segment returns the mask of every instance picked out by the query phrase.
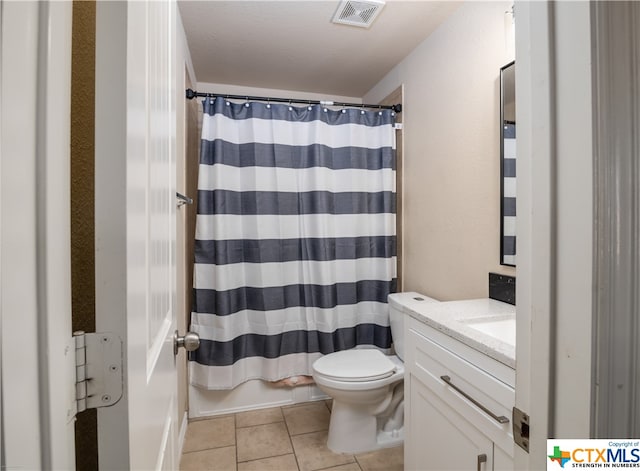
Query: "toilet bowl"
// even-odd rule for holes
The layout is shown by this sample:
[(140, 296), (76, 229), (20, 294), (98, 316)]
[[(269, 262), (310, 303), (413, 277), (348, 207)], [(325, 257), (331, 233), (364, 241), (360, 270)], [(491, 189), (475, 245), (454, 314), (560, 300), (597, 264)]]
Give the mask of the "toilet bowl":
[(404, 364), (404, 309), (417, 303), (438, 301), (413, 292), (391, 294), (389, 298), (389, 311), (391, 331), (396, 355), (385, 355), (381, 351), (371, 348), (363, 348), (340, 351), (323, 356), (313, 363), (313, 376), (319, 388), (326, 394), (333, 398), (333, 403), (327, 445), (333, 452), (358, 453), (399, 445), (403, 442), (404, 408)]

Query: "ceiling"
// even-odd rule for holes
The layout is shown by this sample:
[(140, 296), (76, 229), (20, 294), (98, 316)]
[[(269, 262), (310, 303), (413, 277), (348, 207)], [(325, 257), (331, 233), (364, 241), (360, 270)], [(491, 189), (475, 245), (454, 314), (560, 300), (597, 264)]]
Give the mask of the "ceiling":
[(205, 82), (318, 93), (351, 97), (362, 97), (398, 63), (432, 32), (459, 6), (460, 2), (412, 1), (389, 0), (369, 29), (330, 23), (339, 5), (339, 0), (256, 1), (234, 0), (230, 1), (179, 1), (178, 3), (198, 82)]

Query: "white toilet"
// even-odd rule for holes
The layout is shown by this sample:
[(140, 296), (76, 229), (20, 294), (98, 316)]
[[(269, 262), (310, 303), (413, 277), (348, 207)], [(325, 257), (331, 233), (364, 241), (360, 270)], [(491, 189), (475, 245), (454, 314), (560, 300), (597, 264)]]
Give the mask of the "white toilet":
[(403, 442), (404, 408), (404, 387), (403, 383), (404, 371), (404, 307), (429, 302), (439, 302), (414, 292), (407, 292), (388, 295), (390, 324), (396, 355), (385, 355), (377, 349), (353, 349), (328, 354), (315, 361), (313, 365), (313, 376), (319, 388), (333, 399), (333, 403), (327, 445), (333, 452), (358, 453), (398, 445)]

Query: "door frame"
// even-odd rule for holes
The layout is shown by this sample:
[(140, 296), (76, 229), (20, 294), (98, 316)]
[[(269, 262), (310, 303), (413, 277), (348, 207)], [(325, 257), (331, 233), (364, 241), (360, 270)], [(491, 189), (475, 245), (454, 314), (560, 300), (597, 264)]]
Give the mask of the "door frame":
[(3, 433), (1, 466), (14, 469), (71, 469), (75, 467), (74, 433), (75, 401), (75, 347), (71, 333), (70, 214), (70, 116), (72, 3), (68, 2), (4, 2), (0, 4), (2, 26), (1, 129), (0, 213), (1, 243), (0, 247), (1, 339), (2, 429)]
[[(531, 437), (528, 453), (514, 445), (514, 469), (530, 469), (537, 461), (539, 469), (546, 469), (535, 457), (541, 455), (547, 435), (551, 360), (550, 328), (552, 301), (551, 280), (553, 270), (551, 228), (552, 206), (551, 183), (551, 149), (552, 145), (551, 112), (551, 77), (549, 7), (547, 2), (533, 3), (520, 1), (515, 5), (516, 23), (516, 92), (518, 133), (517, 138), (518, 169), (517, 202), (517, 227), (518, 255), (516, 295), (517, 300), (516, 383), (515, 406), (530, 415)], [(533, 194), (534, 183), (537, 190)]]
[[(127, 103), (126, 84), (127, 33), (127, 2), (109, 2), (99, 1), (96, 6), (95, 67), (95, 282), (96, 332), (115, 332), (127, 346), (126, 330), (127, 294), (126, 252), (121, 245), (126, 239), (126, 158), (126, 118)], [(129, 399), (127, 366), (128, 362), (128, 350), (125, 346), (123, 350), (123, 395), (119, 402), (110, 407), (97, 410), (99, 469), (126, 469), (130, 468), (129, 457), (128, 403)], [(102, 426), (119, 432), (107, 435), (99, 431)], [(112, 34), (117, 30), (121, 34)]]
[[(193, 249), (195, 237), (195, 224), (197, 196), (198, 149), (199, 139), (197, 120), (199, 103), (194, 100), (187, 100), (183, 90), (190, 88), (195, 89), (197, 83), (186, 35), (179, 12), (176, 19), (176, 93), (178, 98), (176, 109), (176, 190), (192, 199), (192, 204), (180, 206), (176, 212), (176, 297), (178, 329), (181, 334), (189, 330), (190, 325), (193, 269)], [(178, 355), (178, 417), (181, 421), (178, 443), (178, 451), (181, 456), (188, 422), (189, 398), (188, 364), (186, 352), (182, 349)]]
[(594, 20), (594, 60), (596, 71), (594, 75), (595, 102), (594, 161), (594, 209), (595, 213), (594, 248), (594, 282), (598, 289), (594, 293), (594, 344), (592, 437), (599, 438), (626, 436), (637, 436), (640, 431), (640, 378), (637, 373), (640, 363), (640, 351), (637, 347), (640, 330), (637, 314), (640, 308), (638, 285), (640, 278), (640, 261), (638, 216), (640, 212), (638, 157), (640, 153), (640, 50), (637, 45), (640, 39), (640, 5), (634, 2), (597, 2), (592, 5)]
[(518, 236), (517, 297), (518, 301), (516, 407), (530, 415), (530, 434), (529, 453), (515, 446), (515, 469), (546, 469), (546, 438), (588, 438), (590, 434), (592, 333), (593, 211), (593, 159), (592, 47), (592, 16), (589, 2), (534, 2), (518, 1), (515, 6), (516, 24), (516, 82), (518, 137)]

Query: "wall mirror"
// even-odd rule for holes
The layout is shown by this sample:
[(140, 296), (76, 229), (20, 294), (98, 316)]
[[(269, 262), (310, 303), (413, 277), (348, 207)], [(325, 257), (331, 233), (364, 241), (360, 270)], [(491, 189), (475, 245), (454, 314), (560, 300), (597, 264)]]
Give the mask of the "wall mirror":
[(500, 113), (501, 183), (501, 202), (500, 261), (501, 265), (516, 266), (516, 112), (515, 89), (515, 62), (512, 62), (501, 68), (500, 73), (501, 102)]

